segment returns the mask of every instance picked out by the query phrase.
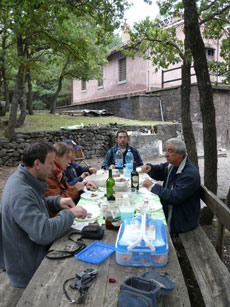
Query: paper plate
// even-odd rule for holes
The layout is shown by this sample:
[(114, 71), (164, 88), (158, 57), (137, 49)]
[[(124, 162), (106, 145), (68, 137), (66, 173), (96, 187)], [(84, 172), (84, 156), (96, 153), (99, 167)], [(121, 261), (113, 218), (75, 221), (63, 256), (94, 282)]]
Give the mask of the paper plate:
[(81, 193), (81, 198), (89, 200), (97, 200), (103, 197), (104, 195), (104, 193), (102, 192), (94, 191), (96, 192), (92, 191), (88, 191), (84, 192), (82, 195)]
[(84, 219), (75, 218), (75, 222), (93, 222), (95, 219), (100, 218), (101, 214), (101, 211), (98, 205), (97, 204), (92, 202), (93, 203), (88, 203), (81, 206), (87, 210), (87, 211), (91, 216)]

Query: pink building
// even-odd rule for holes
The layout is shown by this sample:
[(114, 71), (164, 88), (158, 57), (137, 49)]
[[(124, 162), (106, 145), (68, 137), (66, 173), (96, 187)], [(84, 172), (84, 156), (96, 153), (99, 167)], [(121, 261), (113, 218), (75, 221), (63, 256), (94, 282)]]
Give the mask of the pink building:
[[(90, 80), (86, 82), (79, 80), (72, 80), (72, 104), (83, 104), (87, 102), (102, 100), (116, 96), (138, 93), (143, 93), (159, 89), (163, 87), (169, 87), (176, 86), (181, 84), (181, 69), (175, 69), (181, 67), (181, 63), (169, 66), (167, 71), (160, 69), (156, 72), (150, 60), (144, 60), (143, 58), (136, 56), (132, 59), (131, 57), (124, 57), (120, 51), (112, 51), (108, 57), (108, 63), (103, 66), (103, 81), (95, 80)], [(208, 61), (220, 60), (220, 41), (210, 40), (205, 40), (206, 52)], [(183, 40), (184, 36), (183, 29), (183, 20), (172, 23), (175, 28), (176, 26), (177, 36), (179, 39)], [(221, 80), (216, 76), (211, 75), (211, 82), (220, 82)], [(191, 76), (192, 83), (196, 82), (195, 76)], [(195, 74), (192, 69), (192, 74)], [(169, 80), (176, 80), (172, 82)]]

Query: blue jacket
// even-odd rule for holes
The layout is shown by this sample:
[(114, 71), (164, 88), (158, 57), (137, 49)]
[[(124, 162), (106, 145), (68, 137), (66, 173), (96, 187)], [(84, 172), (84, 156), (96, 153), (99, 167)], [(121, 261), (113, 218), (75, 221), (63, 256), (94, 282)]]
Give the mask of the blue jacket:
[[(115, 166), (115, 155), (116, 151), (120, 148), (116, 145), (109, 149), (106, 155), (103, 163), (102, 166), (103, 169), (108, 169), (111, 164), (114, 164)], [(123, 154), (123, 165), (125, 165), (125, 157), (128, 151), (129, 148), (133, 154), (134, 158), (135, 163), (136, 161), (136, 166), (138, 167), (143, 165), (143, 162), (141, 157), (137, 149), (133, 147), (128, 144), (126, 149), (124, 153)]]
[(12, 284), (16, 287), (26, 287), (45, 255), (50, 244), (65, 233), (71, 226), (74, 220), (74, 216), (70, 210), (62, 210), (53, 218), (49, 218), (49, 210), (55, 211), (60, 210), (59, 201), (61, 196), (52, 196), (45, 198), (43, 195), (48, 186), (43, 182), (34, 177), (28, 170), (20, 164), (17, 170), (8, 180), (5, 186), (2, 198), (2, 205), (1, 209), (2, 217), (2, 227), (0, 231), (2, 231), (2, 247), (3, 253), (0, 254), (3, 258), (0, 262), (3, 268), (5, 268)]
[[(156, 183), (153, 187), (151, 191), (160, 197), (166, 219), (168, 219), (170, 210), (172, 209), (172, 214), (169, 228), (172, 233), (176, 233), (185, 232), (197, 227), (199, 225), (200, 215), (200, 177), (198, 169), (194, 166), (190, 160), (186, 157), (182, 162), (179, 167), (174, 167), (170, 164), (166, 163), (158, 165), (151, 165), (151, 170), (148, 174), (150, 177), (156, 180), (163, 181), (163, 186)], [(166, 189), (166, 182), (170, 169), (171, 170)]]
[(80, 177), (83, 172), (89, 172), (91, 175), (91, 173), (89, 170), (90, 166), (85, 166), (83, 167), (78, 164), (75, 162), (71, 162), (64, 172), (65, 176), (65, 177), (67, 181), (70, 185), (74, 185), (78, 182), (84, 181), (82, 177)]

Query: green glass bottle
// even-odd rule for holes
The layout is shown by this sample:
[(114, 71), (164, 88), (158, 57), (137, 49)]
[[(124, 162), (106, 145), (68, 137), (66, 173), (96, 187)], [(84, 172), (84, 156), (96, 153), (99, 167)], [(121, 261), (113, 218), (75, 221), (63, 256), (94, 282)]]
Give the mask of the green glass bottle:
[(115, 199), (114, 186), (115, 188), (115, 181), (113, 177), (112, 176), (112, 169), (109, 169), (109, 176), (107, 180), (106, 181), (106, 190), (107, 200), (110, 201), (114, 201)]

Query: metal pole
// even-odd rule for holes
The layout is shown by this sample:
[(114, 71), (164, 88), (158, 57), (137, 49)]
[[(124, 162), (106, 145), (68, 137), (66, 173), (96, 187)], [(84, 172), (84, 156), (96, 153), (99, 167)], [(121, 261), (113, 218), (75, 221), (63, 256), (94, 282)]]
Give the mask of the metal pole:
[(159, 103), (160, 101), (160, 106), (161, 118), (163, 122), (164, 120), (163, 112), (162, 105), (161, 97)]

